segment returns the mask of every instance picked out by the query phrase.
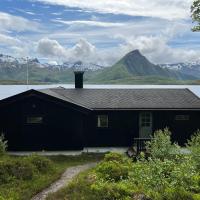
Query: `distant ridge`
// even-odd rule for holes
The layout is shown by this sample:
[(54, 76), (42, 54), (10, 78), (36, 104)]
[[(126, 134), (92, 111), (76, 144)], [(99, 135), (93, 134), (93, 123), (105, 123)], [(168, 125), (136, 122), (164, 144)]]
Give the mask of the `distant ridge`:
[(136, 50), (132, 51), (127, 54), (115, 64), (112, 67), (104, 69), (101, 73), (97, 75), (96, 79), (99, 80), (104, 80), (108, 79), (113, 80), (119, 79), (130, 78), (135, 76), (150, 77), (159, 77), (178, 80), (193, 80), (197, 78), (195, 76), (189, 75), (176, 71), (161, 67), (161, 66), (151, 63), (146, 57), (141, 54), (139, 50)]

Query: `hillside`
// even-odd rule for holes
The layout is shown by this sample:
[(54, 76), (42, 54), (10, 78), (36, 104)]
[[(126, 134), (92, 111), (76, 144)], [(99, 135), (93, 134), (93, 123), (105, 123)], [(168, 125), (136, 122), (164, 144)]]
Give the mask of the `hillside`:
[(131, 79), (133, 80), (139, 78), (142, 80), (148, 80), (152, 78), (154, 79), (170, 82), (174, 80), (174, 82), (189, 80), (193, 80), (197, 79), (197, 78), (191, 75), (185, 74), (178, 71), (167, 69), (169, 68), (162, 68), (161, 66), (153, 64), (144, 57), (138, 50), (134, 50), (126, 55), (120, 60), (110, 68), (106, 68), (100, 73), (92, 79), (100, 82), (103, 81), (103, 82), (108, 80), (111, 81), (115, 81), (123, 79)]

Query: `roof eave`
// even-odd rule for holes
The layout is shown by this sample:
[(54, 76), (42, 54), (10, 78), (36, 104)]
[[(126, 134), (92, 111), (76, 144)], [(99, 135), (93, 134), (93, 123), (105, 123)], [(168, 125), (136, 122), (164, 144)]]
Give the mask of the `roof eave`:
[(200, 111), (200, 108), (93, 108), (94, 111), (134, 111), (134, 110), (138, 111), (142, 110), (155, 111), (155, 110), (158, 111), (156, 110), (161, 111), (177, 111), (175, 110), (180, 111)]

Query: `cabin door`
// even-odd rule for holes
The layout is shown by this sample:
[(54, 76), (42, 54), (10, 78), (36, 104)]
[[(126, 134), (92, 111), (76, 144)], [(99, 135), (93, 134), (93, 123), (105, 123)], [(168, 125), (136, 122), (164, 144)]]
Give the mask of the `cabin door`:
[(152, 133), (152, 113), (150, 112), (141, 112), (139, 115), (139, 134), (140, 138), (150, 138), (150, 137)]

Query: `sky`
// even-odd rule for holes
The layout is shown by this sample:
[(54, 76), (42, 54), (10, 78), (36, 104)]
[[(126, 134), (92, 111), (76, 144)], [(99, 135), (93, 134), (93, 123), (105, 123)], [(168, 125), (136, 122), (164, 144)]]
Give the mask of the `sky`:
[(165, 63), (192, 62), (200, 60), (200, 32), (192, 32), (191, 29), (194, 24), (191, 19), (190, 8), (193, 0), (101, 0), (5, 0), (0, 0), (0, 53), (10, 55), (16, 57), (37, 57), (41, 62), (56, 63), (80, 61), (93, 63), (108, 66), (113, 64), (130, 51), (138, 49), (153, 63)]

